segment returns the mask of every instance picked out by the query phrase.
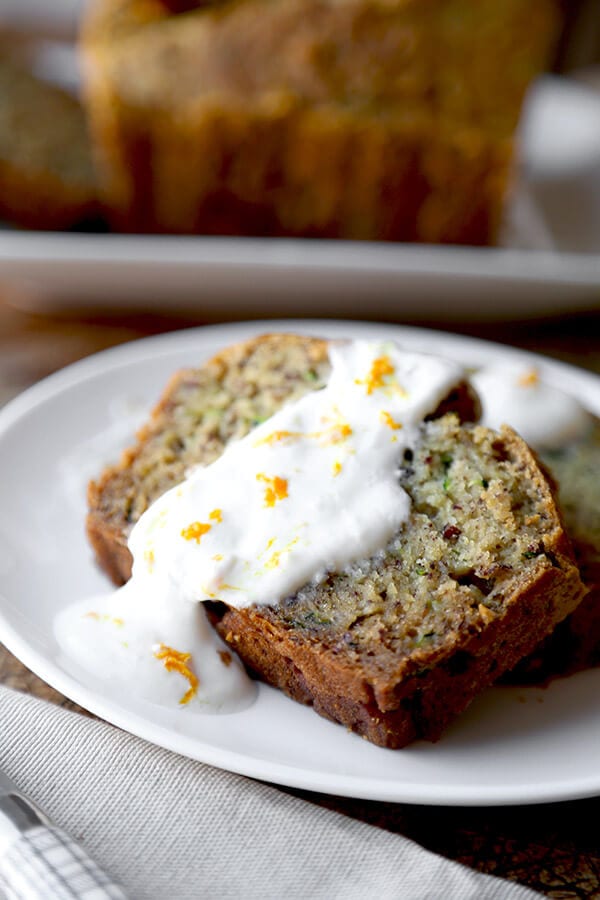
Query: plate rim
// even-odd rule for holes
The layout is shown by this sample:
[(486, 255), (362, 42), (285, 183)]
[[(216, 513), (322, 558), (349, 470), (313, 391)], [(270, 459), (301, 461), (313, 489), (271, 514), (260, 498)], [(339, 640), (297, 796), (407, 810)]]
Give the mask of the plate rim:
[(216, 267), (224, 265), (243, 268), (283, 270), (297, 268), (307, 271), (361, 270), (373, 274), (474, 277), (486, 281), (504, 278), (533, 283), (553, 282), (591, 287), (600, 284), (600, 260), (595, 252), (458, 245), (446, 245), (276, 237), (143, 235), (75, 232), (14, 231), (8, 228), (0, 231), (0, 267), (20, 262), (52, 264), (71, 262), (79, 267), (109, 262), (122, 266), (128, 265)]
[(594, 312), (599, 307), (600, 256), (592, 253), (448, 245), (422, 245), (281, 238), (235, 238), (37, 233), (19, 234), (0, 231), (0, 271), (8, 304), (22, 311), (49, 314), (77, 313), (83, 308), (100, 313), (117, 309), (144, 314), (164, 311), (213, 324), (228, 319), (296, 317), (300, 308), (309, 316), (354, 320), (368, 317), (398, 324), (530, 321), (535, 318)]

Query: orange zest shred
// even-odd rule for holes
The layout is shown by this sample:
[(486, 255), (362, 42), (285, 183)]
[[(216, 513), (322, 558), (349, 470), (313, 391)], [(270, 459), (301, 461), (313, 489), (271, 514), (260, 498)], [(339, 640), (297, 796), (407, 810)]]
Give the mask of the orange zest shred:
[(170, 672), (174, 671), (186, 678), (190, 686), (188, 690), (179, 701), (180, 705), (185, 705), (196, 695), (199, 684), (199, 680), (195, 674), (187, 664), (191, 657), (191, 653), (181, 652), (161, 643), (158, 650), (154, 653), (155, 658), (162, 662), (166, 670)]
[(320, 440), (322, 444), (331, 445), (341, 443), (353, 434), (351, 426), (347, 423), (343, 422), (338, 422), (329, 429), (314, 435)]
[(520, 376), (517, 381), (517, 385), (521, 387), (534, 387), (539, 381), (539, 375), (538, 371), (534, 367)]
[(95, 611), (89, 611), (83, 615), (83, 618), (89, 618), (95, 621), (106, 623), (111, 623), (121, 628), (124, 624), (124, 619), (117, 617), (113, 617), (107, 614), (101, 614)]
[(222, 521), (222, 509), (216, 508), (209, 513), (209, 518), (214, 521), (221, 523)]
[(282, 554), (289, 553), (294, 545), (298, 543), (299, 539), (300, 538), (296, 537), (280, 550), (274, 552), (270, 558), (265, 562), (265, 568), (270, 569), (277, 568), (280, 564)]
[(276, 502), (288, 497), (288, 481), (278, 476), (269, 477), (263, 473), (258, 473), (255, 480), (263, 482), (267, 485), (264, 491), (265, 506), (270, 507), (274, 507)]
[(402, 423), (395, 421), (391, 415), (388, 411), (381, 411), (380, 416), (381, 419), (387, 426), (393, 430), (397, 430), (403, 428)]
[(290, 442), (302, 439), (316, 440), (325, 445), (329, 445), (339, 443), (345, 440), (352, 435), (352, 428), (347, 422), (339, 422), (321, 431), (309, 432), (275, 431), (258, 441), (254, 446), (260, 446), (266, 444), (272, 445), (278, 442)]
[(202, 586), (202, 593), (204, 597), (212, 600), (219, 599), (223, 591), (241, 591), (242, 588), (223, 582), (219, 582), (214, 590), (209, 590), (206, 586)]
[(333, 464), (332, 469), (332, 473), (334, 477), (340, 474), (341, 470), (342, 470), (342, 466), (341, 462), (337, 461)]
[(372, 394), (374, 390), (382, 387), (386, 384), (385, 379), (390, 377), (395, 373), (395, 369), (388, 355), (384, 355), (373, 360), (369, 374), (364, 380), (357, 379), (356, 384), (365, 384), (368, 395)]
[(210, 524), (197, 521), (190, 524), (190, 525), (182, 529), (181, 536), (188, 541), (195, 540), (199, 545), (202, 536), (211, 530), (212, 526)]
[(305, 436), (302, 432), (296, 432), (284, 430), (277, 430), (256, 442), (254, 446), (260, 446), (266, 444), (272, 444), (285, 441), (297, 440)]
[(366, 386), (366, 393), (370, 396), (376, 389), (391, 388), (402, 395), (406, 396), (406, 391), (393, 378), (396, 370), (389, 356), (385, 355), (373, 360), (370, 371), (365, 379), (355, 379), (356, 384)]

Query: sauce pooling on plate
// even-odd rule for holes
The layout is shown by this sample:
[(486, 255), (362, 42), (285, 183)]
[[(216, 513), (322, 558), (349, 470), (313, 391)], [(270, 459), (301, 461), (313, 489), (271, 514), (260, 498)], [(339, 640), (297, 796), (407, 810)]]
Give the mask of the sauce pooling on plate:
[(593, 422), (590, 414), (575, 397), (544, 381), (535, 367), (517, 364), (482, 368), (471, 377), (471, 382), (480, 398), (482, 406), (482, 423), (497, 430), (503, 424), (510, 425), (532, 447), (542, 450), (557, 450), (584, 437)]
[(242, 668), (210, 626), (204, 613), (203, 601), (216, 599), (238, 609), (255, 604), (275, 604), (304, 585), (381, 551), (409, 517), (410, 499), (398, 482), (398, 466), (405, 450), (417, 444), (420, 424), (463, 378), (463, 369), (455, 363), (431, 356), (406, 352), (392, 342), (353, 341), (330, 345), (331, 373), (326, 387), (287, 405), (241, 440), (232, 442), (212, 465), (193, 469), (184, 482), (165, 493), (141, 517), (130, 535), (129, 546), (134, 559), (132, 578), (125, 587), (105, 597), (80, 603), (59, 615), (55, 631), (63, 651), (88, 671), (123, 684), (153, 702), (189, 709), (230, 710), (250, 703), (255, 689)]
[(108, 594), (87, 599), (65, 609), (58, 616), (55, 623), (55, 633), (60, 646), (67, 658), (115, 689), (169, 708), (194, 709), (210, 712), (231, 711), (248, 706), (254, 699), (256, 688), (237, 659), (220, 639), (209, 623), (202, 605), (183, 601), (176, 587), (155, 584), (151, 579), (137, 575), (121, 588)]

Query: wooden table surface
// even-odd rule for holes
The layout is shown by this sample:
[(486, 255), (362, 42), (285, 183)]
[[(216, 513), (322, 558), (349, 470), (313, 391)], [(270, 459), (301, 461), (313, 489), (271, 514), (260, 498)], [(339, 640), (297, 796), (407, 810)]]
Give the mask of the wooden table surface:
[[(440, 853), (482, 871), (513, 879), (557, 900), (576, 898), (600, 898), (600, 844), (597, 821), (600, 816), (600, 798), (535, 806), (488, 808), (423, 807), (352, 800), (290, 791), (344, 813), (403, 834)], [(25, 314), (9, 306), (0, 295), (0, 405), (49, 373), (87, 355), (107, 347), (144, 336), (203, 324), (200, 320), (170, 319), (166, 317), (114, 314), (96, 318), (91, 312), (65, 317)], [(455, 330), (531, 349), (600, 372), (600, 314), (532, 323), (451, 326)], [(0, 682), (77, 710), (74, 705), (33, 675), (0, 644)]]

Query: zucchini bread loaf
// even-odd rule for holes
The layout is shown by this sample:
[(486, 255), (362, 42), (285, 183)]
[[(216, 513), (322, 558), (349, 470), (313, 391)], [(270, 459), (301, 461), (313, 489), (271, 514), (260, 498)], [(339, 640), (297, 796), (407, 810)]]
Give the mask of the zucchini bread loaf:
[(189, 0), (94, 0), (85, 18), (82, 36), (85, 91), (105, 208), (116, 229), (143, 232), (304, 236), (332, 238), (485, 244), (495, 241), (511, 179), (515, 132), (525, 91), (532, 79), (549, 64), (560, 26), (556, 0), (283, 0)]
[[(436, 411), (422, 422), (418, 443), (398, 460), (400, 482), (411, 500), (407, 521), (390, 542), (371, 558), (358, 560), (342, 572), (330, 572), (277, 603), (236, 609), (217, 601), (209, 605), (214, 626), (254, 673), (317, 711), (382, 746), (400, 747), (419, 737), (436, 740), (447, 725), (479, 693), (525, 656), (579, 603), (585, 592), (548, 483), (528, 447), (508, 428), (500, 434), (477, 425), (461, 423), (452, 406), (468, 421), (476, 412), (472, 396), (460, 383)], [(214, 462), (231, 441), (247, 433), (284, 404), (325, 386), (329, 371), (327, 342), (289, 335), (269, 335), (229, 349), (200, 368), (176, 374), (135, 446), (89, 487), (88, 533), (101, 564), (117, 584), (130, 576), (131, 560), (126, 539), (133, 525), (153, 500), (182, 480), (189, 466)]]

